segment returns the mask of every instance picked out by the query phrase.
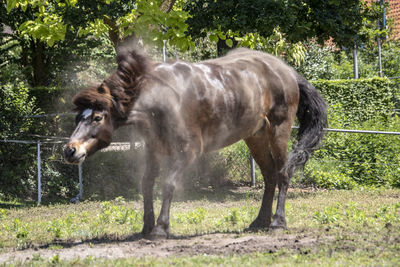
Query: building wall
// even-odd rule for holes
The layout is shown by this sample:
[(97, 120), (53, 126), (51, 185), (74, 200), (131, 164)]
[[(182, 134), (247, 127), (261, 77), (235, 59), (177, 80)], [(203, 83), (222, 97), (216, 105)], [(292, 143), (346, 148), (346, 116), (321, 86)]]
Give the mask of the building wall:
[[(393, 23), (392, 28), (393, 26), (393, 31), (391, 37), (394, 39), (399, 39), (400, 37), (400, 0), (385, 0), (385, 3), (388, 3), (389, 7), (389, 9), (386, 13), (386, 18), (390, 20), (392, 20)], [(375, 2), (377, 1), (375, 0), (363, 0), (368, 3)]]
[(385, 0), (389, 2), (389, 7), (388, 18), (392, 19), (394, 24), (393, 27), (393, 38), (397, 39), (400, 38), (400, 0)]

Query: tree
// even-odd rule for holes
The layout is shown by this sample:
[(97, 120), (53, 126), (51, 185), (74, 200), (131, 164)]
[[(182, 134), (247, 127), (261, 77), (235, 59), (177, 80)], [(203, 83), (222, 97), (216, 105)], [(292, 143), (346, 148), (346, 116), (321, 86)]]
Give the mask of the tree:
[[(147, 0), (130, 1), (114, 0), (83, 1), (71, 0), (62, 1), (56, 0), (45, 1), (29, 0), (7, 0), (7, 5), (0, 5), (1, 27), (1, 48), (4, 52), (9, 49), (8, 42), (21, 47), (21, 53), (27, 53), (18, 63), (24, 66), (29, 83), (34, 86), (48, 84), (50, 80), (48, 74), (50, 69), (51, 62), (58, 61), (50, 52), (54, 46), (60, 51), (60, 47), (70, 48), (70, 53), (75, 54), (75, 47), (87, 42), (94, 41), (86, 36), (95, 36), (97, 40), (106, 41), (116, 47), (127, 37), (136, 36), (148, 43), (154, 44), (159, 46), (163, 43), (162, 39), (169, 40), (170, 44), (185, 49), (193, 45), (190, 39), (185, 34), (187, 27), (185, 21), (188, 17), (187, 13), (178, 8), (173, 8), (176, 0), (151, 1)], [(4, 33), (4, 27), (10, 29), (9, 33)]]
[(266, 37), (273, 35), (278, 28), (288, 42), (293, 43), (306, 40), (312, 37), (317, 38), (321, 44), (331, 38), (340, 46), (353, 46), (355, 40), (365, 40), (370, 37), (365, 30), (366, 26), (371, 26), (371, 21), (376, 21), (378, 14), (374, 4), (367, 5), (358, 0), (254, 0), (223, 1), (219, 0), (188, 0), (183, 8), (192, 15), (188, 20), (190, 34), (195, 37), (205, 37), (209, 32), (218, 31), (218, 38), (225, 34), (225, 37), (242, 38), (251, 34)]

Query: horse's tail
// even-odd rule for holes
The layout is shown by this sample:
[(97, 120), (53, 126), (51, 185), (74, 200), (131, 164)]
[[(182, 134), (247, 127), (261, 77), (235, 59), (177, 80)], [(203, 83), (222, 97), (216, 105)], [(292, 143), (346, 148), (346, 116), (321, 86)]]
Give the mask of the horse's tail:
[(327, 126), (327, 105), (318, 92), (308, 81), (301, 76), (297, 74), (297, 80), (299, 88), (300, 94), (298, 109), (296, 114), (300, 125), (298, 131), (298, 141), (294, 146), (288, 158), (288, 160), (283, 170), (285, 172), (291, 177), (296, 168), (304, 166), (304, 165), (309, 158), (313, 151), (317, 149), (323, 137), (323, 128)]

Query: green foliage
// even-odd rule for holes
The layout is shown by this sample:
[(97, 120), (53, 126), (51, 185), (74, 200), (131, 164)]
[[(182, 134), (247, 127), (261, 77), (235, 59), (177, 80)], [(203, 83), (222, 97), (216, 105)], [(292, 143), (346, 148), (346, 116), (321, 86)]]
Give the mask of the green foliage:
[(35, 99), (29, 99), (28, 88), (23, 83), (19, 83), (16, 85), (8, 83), (0, 85), (0, 104), (2, 107), (0, 114), (1, 118), (0, 123), (0, 139), (23, 138), (30, 131), (33, 125), (33, 120), (27, 116), (39, 113), (35, 106)]
[(4, 209), (0, 209), (0, 219), (5, 218), (6, 218), (7, 214), (7, 211)]
[[(178, 9), (174, 9), (167, 13), (160, 9), (161, 1), (150, 1), (146, 0), (122, 2), (117, 0), (104, 1), (94, 4), (75, 1), (67, 1), (65, 4), (58, 1), (25, 1), (7, 0), (7, 12), (10, 13), (14, 9), (21, 8), (21, 12), (26, 12), (28, 7), (35, 10), (34, 19), (28, 19), (19, 26), (20, 34), (29, 36), (46, 44), (51, 47), (58, 41), (64, 41), (68, 31), (81, 36), (93, 34), (99, 37), (107, 34), (112, 30), (117, 36), (117, 40), (111, 40), (114, 42), (121, 40), (134, 34), (149, 42), (154, 42), (160, 46), (162, 45), (162, 40), (169, 40), (170, 43), (184, 50), (193, 45), (185, 33), (187, 30), (187, 25), (185, 22), (188, 17), (188, 13)], [(164, 26), (164, 31), (160, 30), (159, 25)], [(65, 22), (69, 22), (73, 25), (68, 26)], [(84, 16), (79, 17), (79, 15), (84, 13)]]
[(372, 119), (380, 118), (384, 119), (388, 117), (390, 110), (393, 109), (393, 99), (395, 91), (393, 89), (393, 84), (390, 80), (382, 78), (375, 78), (371, 79), (345, 80), (333, 80), (335, 81), (323, 80), (313, 81), (313, 85), (321, 92), (324, 98), (330, 106), (335, 108), (332, 112), (340, 113), (339, 115), (338, 122), (343, 126), (353, 123), (355, 124)]
[(352, 45), (355, 39), (367, 40), (378, 33), (372, 30), (376, 28), (375, 22), (381, 11), (378, 4), (365, 5), (360, 1), (355, 0), (347, 1), (323, 1), (293, 0), (285, 1), (263, 0), (218, 1), (210, 0), (191, 0), (186, 2), (184, 9), (192, 15), (188, 20), (190, 34), (196, 37), (200, 36), (204, 37), (209, 30), (220, 30), (225, 33), (229, 31), (238, 32), (241, 37), (249, 33), (258, 34), (264, 37), (271, 36), (278, 26), (292, 44), (314, 37), (318, 38), (321, 43), (332, 38), (340, 45)]
[(222, 158), (222, 162), (219, 164), (224, 164), (225, 173), (224, 175), (229, 179), (233, 181), (250, 181), (249, 162), (250, 156), (250, 152), (246, 145), (244, 141), (241, 141), (223, 149), (218, 152)]
[[(324, 80), (339, 79), (344, 79), (352, 76), (352, 65), (348, 62), (342, 62), (344, 61), (336, 58), (332, 47), (326, 46), (322, 46), (314, 42), (310, 42), (307, 44), (305, 44), (306, 50), (303, 63), (296, 68), (306, 79), (311, 80), (326, 79)], [(346, 70), (350, 70), (347, 74)]]
[[(341, 188), (345, 185), (350, 189), (354, 186), (354, 182), (360, 185), (377, 186), (391, 186), (398, 187), (400, 174), (400, 159), (397, 152), (400, 148), (400, 143), (397, 136), (389, 135), (357, 134), (333, 133), (328, 133), (325, 138), (323, 148), (317, 152), (315, 156), (325, 162), (318, 166), (316, 170), (310, 170), (308, 171), (316, 177), (315, 173), (319, 174), (322, 180), (327, 179), (342, 178), (335, 181), (335, 183), (343, 183), (334, 187)], [(363, 123), (356, 127), (353, 123), (352, 128), (387, 131), (400, 131), (400, 119), (396, 116), (391, 118), (387, 122), (380, 120), (371, 120)], [(329, 164), (331, 167), (333, 171), (329, 171)], [(328, 171), (323, 173), (326, 167)]]
[(106, 201), (101, 203), (101, 210), (98, 216), (99, 221), (103, 223), (107, 223), (113, 224), (111, 223), (126, 224), (130, 225), (134, 228), (131, 230), (139, 231), (139, 224), (142, 220), (142, 213), (136, 211), (135, 209), (129, 208), (123, 205), (115, 205), (108, 201)]
[(237, 208), (233, 208), (232, 210), (231, 208), (229, 215), (225, 216), (224, 218), (225, 222), (228, 222), (232, 224), (233, 225), (237, 225), (241, 218), (239, 210)]
[[(0, 106), (2, 107), (0, 111), (0, 139), (16, 139), (23, 140), (29, 138), (29, 134), (33, 133), (34, 126), (33, 119), (27, 116), (39, 113), (35, 106), (35, 100), (29, 98), (28, 89), (22, 82), (16, 85), (10, 84), (4, 84), (0, 85)], [(8, 143), (0, 142), (0, 195), (10, 196), (29, 195), (33, 187), (32, 180), (31, 180), (35, 165), (35, 146), (23, 144)]]
[[(295, 66), (298, 71), (308, 80), (316, 80), (323, 79), (327, 80), (348, 79), (353, 78), (353, 60), (352, 49), (339, 49), (333, 44), (323, 46), (315, 42), (315, 39), (303, 44), (306, 48), (305, 58), (303, 62), (300, 66)], [(378, 47), (375, 44), (358, 47), (358, 57), (359, 75), (362, 79), (376, 77), (379, 73), (379, 68), (377, 60), (378, 52)], [(400, 76), (400, 50), (399, 41), (391, 40), (383, 43), (382, 50), (382, 72), (384, 77), (395, 77)]]
[(304, 176), (300, 178), (297, 182), (305, 185), (310, 185), (317, 186), (322, 188), (331, 189), (345, 189), (349, 190), (357, 187), (357, 183), (350, 177), (345, 173), (342, 172), (343, 168), (341, 169), (337, 168), (342, 164), (334, 159), (329, 159), (329, 157), (325, 157), (319, 160), (311, 159), (307, 164), (304, 170)]
[[(369, 186), (389, 186), (398, 187), (400, 182), (400, 159), (397, 152), (400, 148), (400, 143), (397, 136), (389, 135), (339, 133), (327, 133), (321, 149), (315, 152), (314, 157), (305, 168), (304, 177), (300, 178), (300, 182), (307, 184), (312, 184), (323, 188), (350, 189), (360, 185)], [(386, 79), (374, 78), (375, 79), (357, 80), (317, 81), (313, 82), (322, 93), (329, 106), (329, 118), (330, 128), (367, 130), (378, 131), (389, 131), (400, 132), (400, 117), (393, 115), (393, 99), (396, 88), (395, 83)]]
[(257, 33), (249, 33), (241, 37), (235, 37), (235, 40), (238, 41), (238, 46), (249, 47), (247, 48), (264, 51), (279, 57), (281, 56), (284, 57), (287, 62), (292, 64), (296, 66), (300, 66), (304, 61), (306, 49), (301, 42), (293, 43), (288, 42), (285, 36), (281, 32), (278, 26), (269, 37), (264, 37)]
[(174, 220), (178, 223), (185, 223), (194, 224), (198, 224), (203, 222), (206, 216), (207, 212), (204, 208), (200, 207), (187, 213), (179, 213), (174, 216)]
[(367, 213), (355, 202), (351, 201), (351, 202), (345, 204), (341, 203), (336, 203), (332, 205), (326, 207), (321, 211), (316, 211), (313, 216), (314, 220), (315, 220), (321, 224), (327, 225), (331, 227), (339, 227), (344, 228), (350, 225), (353, 227), (357, 227), (361, 226), (365, 227), (369, 225), (387, 225), (388, 223), (393, 224), (400, 222), (400, 220), (398, 216), (400, 211), (400, 204), (398, 203), (393, 204), (389, 205), (384, 205), (377, 211), (372, 214)]
[[(133, 36), (144, 41), (146, 45), (154, 45), (161, 47), (164, 40), (168, 40), (170, 44), (182, 50), (194, 47), (191, 38), (186, 36), (187, 25), (185, 21), (189, 14), (176, 7), (167, 13), (159, 8), (162, 1), (121, 1), (117, 0), (105, 1), (43, 1), (27, 0), (23, 1), (7, 0), (7, 6), (0, 4), (0, 16), (6, 24), (0, 23), (0, 74), (5, 73), (4, 77), (13, 81), (16, 77), (25, 80), (32, 86), (65, 85), (75, 86), (78, 80), (77, 73), (90, 67), (95, 72), (107, 69), (107, 74), (110, 69), (107, 65), (113, 67), (109, 60), (110, 56), (114, 63), (115, 47), (126, 38)], [(97, 59), (95, 66), (91, 66), (89, 61)], [(92, 79), (83, 83), (93, 83)]]

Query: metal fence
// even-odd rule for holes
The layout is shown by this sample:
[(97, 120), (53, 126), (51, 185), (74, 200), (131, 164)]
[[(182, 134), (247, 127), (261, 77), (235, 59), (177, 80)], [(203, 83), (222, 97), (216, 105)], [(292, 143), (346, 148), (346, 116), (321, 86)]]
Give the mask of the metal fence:
[[(229, 150), (229, 148), (219, 153), (214, 153), (209, 156), (207, 160), (203, 159), (200, 159), (201, 163), (197, 165), (197, 169), (192, 170), (190, 175), (194, 176), (198, 179), (204, 179), (204, 177), (210, 179), (219, 175), (218, 168), (225, 168), (225, 179), (235, 179), (235, 177), (248, 177), (248, 181), (251, 181), (252, 186), (256, 186), (256, 176), (261, 174), (259, 170), (251, 157), (249, 152), (244, 144), (236, 150)], [(41, 155), (42, 154), (43, 146), (53, 145), (62, 146), (67, 138), (63, 137), (54, 137), (37, 140), (0, 140), (0, 142), (7, 143), (13, 143), (32, 146), (36, 146), (37, 151), (36, 155), (37, 167), (37, 200), (40, 204), (42, 200), (42, 163), (43, 159)], [(326, 132), (333, 132), (347, 134), (364, 134), (387, 135), (399, 136), (400, 132), (380, 131), (359, 130), (345, 129), (325, 129)], [(132, 150), (141, 148), (143, 145), (138, 142), (132, 144), (128, 142), (113, 142), (110, 146), (102, 150), (102, 152), (111, 152)], [(79, 165), (74, 167), (77, 175), (79, 186), (79, 192), (77, 196), (71, 199), (73, 203), (83, 198), (83, 188), (82, 165)], [(216, 172), (216, 174), (212, 174), (209, 172)], [(137, 172), (133, 175), (139, 175)], [(299, 128), (294, 126), (294, 129)], [(205, 181), (208, 183), (211, 181)]]

